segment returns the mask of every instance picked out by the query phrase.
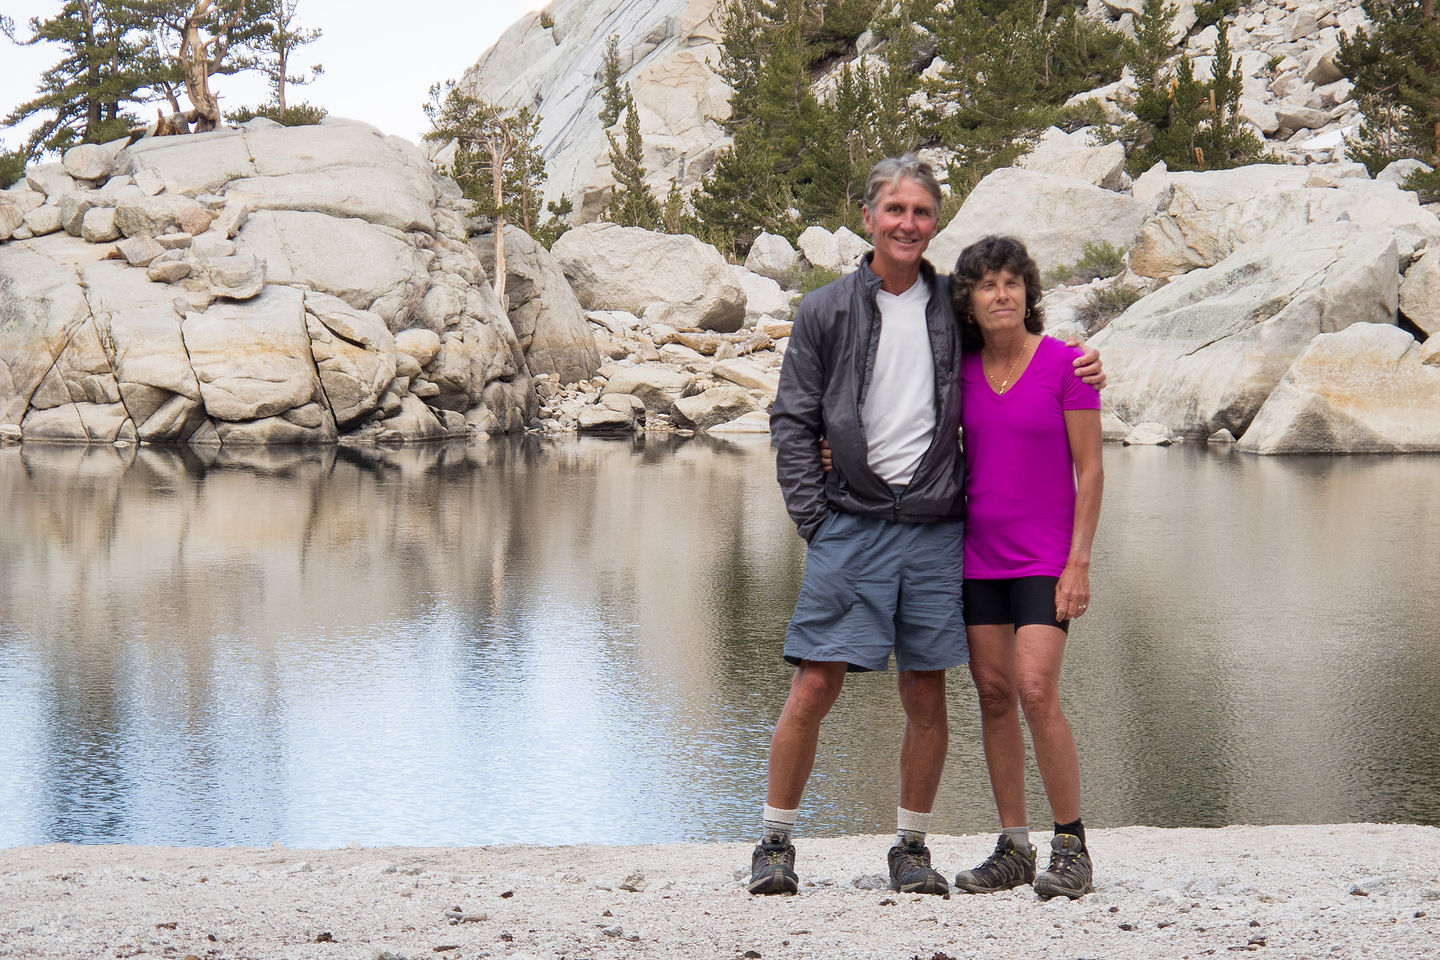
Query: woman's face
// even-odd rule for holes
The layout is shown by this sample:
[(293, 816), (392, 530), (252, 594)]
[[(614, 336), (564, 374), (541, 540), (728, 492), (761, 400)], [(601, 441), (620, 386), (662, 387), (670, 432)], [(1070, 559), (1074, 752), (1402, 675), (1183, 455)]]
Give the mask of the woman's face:
[(1023, 327), (1026, 305), (1026, 290), (1024, 278), (1004, 268), (988, 271), (972, 286), (970, 297), (972, 314), (982, 331), (999, 330), (1014, 326)]

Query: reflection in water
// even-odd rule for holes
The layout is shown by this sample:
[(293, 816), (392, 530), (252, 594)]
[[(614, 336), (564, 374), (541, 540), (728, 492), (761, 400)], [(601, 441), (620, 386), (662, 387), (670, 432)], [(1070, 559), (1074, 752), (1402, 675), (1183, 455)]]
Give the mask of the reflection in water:
[[(790, 680), (777, 649), (799, 584), (804, 551), (783, 511), (763, 442), (518, 440), (391, 450), (258, 451), (205, 462), (188, 451), (46, 448), (0, 449), (0, 846), (51, 841), (319, 846), (359, 843), (623, 842), (748, 838), (755, 832), (769, 732)], [(1074, 629), (1065, 681), (1087, 781), (1087, 821), (1098, 825), (1440, 820), (1440, 672), (1429, 627), (1440, 607), (1440, 561), (1422, 534), (1440, 524), (1440, 460), (1432, 458), (1252, 458), (1189, 448), (1106, 450), (1107, 505), (1095, 556), (1095, 610)], [(854, 675), (825, 729), (801, 828), (810, 835), (884, 831), (893, 826), (901, 720), (892, 675)], [(988, 832), (994, 827), (970, 682), (961, 672), (951, 680), (952, 751), (937, 811), (937, 832)], [(1032, 822), (1049, 814), (1032, 775)]]

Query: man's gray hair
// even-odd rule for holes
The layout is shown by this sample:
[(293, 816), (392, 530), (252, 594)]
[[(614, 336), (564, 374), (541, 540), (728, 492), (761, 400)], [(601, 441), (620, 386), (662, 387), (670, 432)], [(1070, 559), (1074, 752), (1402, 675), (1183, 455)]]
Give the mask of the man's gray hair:
[(941, 187), (930, 164), (913, 152), (909, 152), (900, 156), (885, 158), (873, 166), (867, 178), (864, 203), (866, 209), (872, 209), (882, 190), (895, 187), (903, 179), (912, 180), (929, 191), (935, 204), (935, 212), (938, 217), (942, 201)]

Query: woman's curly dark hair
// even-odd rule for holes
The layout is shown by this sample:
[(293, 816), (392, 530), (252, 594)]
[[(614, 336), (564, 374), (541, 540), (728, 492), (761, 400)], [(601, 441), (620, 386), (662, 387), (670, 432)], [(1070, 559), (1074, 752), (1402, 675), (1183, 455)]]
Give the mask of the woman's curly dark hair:
[(990, 271), (1006, 270), (1022, 278), (1025, 285), (1026, 313), (1024, 324), (1027, 331), (1037, 333), (1043, 332), (1043, 310), (1040, 304), (1042, 293), (1039, 268), (1021, 241), (1011, 236), (989, 235), (967, 246), (958, 257), (951, 275), (951, 296), (953, 308), (961, 328), (962, 346), (967, 349), (983, 347), (983, 335), (971, 312), (970, 300), (973, 287)]

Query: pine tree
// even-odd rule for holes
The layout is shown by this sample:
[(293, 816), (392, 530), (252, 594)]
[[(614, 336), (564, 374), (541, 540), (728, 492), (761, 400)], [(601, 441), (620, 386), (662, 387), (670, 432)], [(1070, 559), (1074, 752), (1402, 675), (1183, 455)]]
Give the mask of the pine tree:
[(1136, 24), (1137, 38), (1129, 63), (1136, 76), (1137, 92), (1130, 105), (1136, 119), (1122, 128), (1121, 137), (1128, 144), (1127, 169), (1134, 175), (1161, 161), (1171, 170), (1227, 169), (1246, 164), (1269, 161), (1260, 138), (1240, 125), (1238, 105), (1242, 89), (1242, 75), (1229, 46), (1227, 25), (1218, 24), (1216, 52), (1209, 81), (1195, 77), (1192, 61), (1182, 53), (1172, 68), (1167, 61), (1173, 6), (1160, 0), (1148, 0)]
[(274, 31), (273, 14), (276, 0), (123, 0), (122, 4), (152, 30), (156, 50), (175, 50), (173, 59), (152, 61), (161, 81), (178, 87), (182, 82), (191, 106), (185, 117), (198, 133), (214, 129), (222, 118), (217, 94), (211, 89), (210, 79), (254, 69), (260, 64), (260, 49)]
[(813, 168), (816, 152), (832, 146), (823, 136), (826, 129), (822, 108), (810, 88), (810, 51), (806, 42), (803, 0), (755, 0), (753, 5), (741, 0), (727, 0), (722, 6), (726, 48), (719, 71), (732, 87), (730, 127), (733, 139), (730, 151), (723, 155), (693, 201), (705, 239), (736, 257), (742, 256), (763, 229), (794, 237), (799, 233), (790, 207), (806, 184), (807, 164)]
[(937, 53), (946, 66), (924, 85), (935, 108), (925, 122), (939, 139), (957, 151), (948, 179), (953, 193), (961, 196), (991, 170), (1007, 165), (1024, 152), (1046, 127), (1066, 120), (1065, 101), (1075, 94), (1120, 77), (1122, 41), (1111, 28), (1081, 19), (1072, 9), (1054, 17), (1044, 0), (957, 0), (951, 9), (935, 7), (917, 19), (938, 41)]
[(28, 21), (30, 36), (19, 38), (13, 21), (0, 16), (0, 31), (18, 45), (55, 44), (61, 52), (60, 60), (44, 72), (33, 98), (20, 104), (2, 122), (12, 127), (38, 115), (43, 119), (19, 150), (28, 160), (47, 150), (64, 150), (78, 141), (104, 142), (124, 135), (138, 120), (127, 106), (149, 100), (149, 78), (144, 70), (145, 33), (144, 22), (127, 4), (116, 0), (67, 0), (55, 16), (44, 20), (37, 17)]
[(536, 123), (525, 108), (512, 114), (466, 91), (453, 81), (432, 85), (423, 108), (432, 128), (422, 136), (429, 142), (455, 144), (454, 159), (448, 173), (460, 186), (465, 196), (475, 202), (475, 213), (492, 216), (495, 241), (494, 272), (496, 293), (502, 304), (506, 304), (505, 293), (506, 271), (504, 229), (509, 211), (517, 201), (515, 192), (524, 190), (526, 185), (507, 180), (507, 172), (513, 169), (516, 157), (526, 152), (526, 134), (532, 134)]
[[(1346, 142), (1351, 156), (1364, 162), (1373, 175), (1398, 158), (1414, 158), (1440, 168), (1440, 21), (1433, 0), (1364, 0), (1363, 7), (1372, 24), (1372, 29), (1359, 28), (1352, 37), (1341, 36), (1338, 64), (1355, 85), (1354, 92), (1364, 118), (1358, 137)], [(1440, 187), (1438, 176), (1430, 191)]]
[(275, 106), (283, 117), (288, 108), (286, 87), (306, 85), (323, 74), (323, 65), (316, 63), (307, 70), (292, 73), (292, 59), (300, 49), (320, 39), (324, 33), (319, 28), (306, 28), (299, 25), (296, 18), (300, 0), (273, 0), (274, 6), (271, 21), (273, 29), (259, 44), (260, 55), (259, 68), (269, 81)]
[(601, 125), (607, 129), (617, 122), (630, 95), (629, 87), (620, 83), (622, 73), (618, 43), (618, 35), (611, 35), (607, 41), (600, 82), (602, 105), (600, 112)]
[(645, 183), (646, 172), (643, 163), (643, 146), (637, 110), (633, 99), (627, 96), (625, 104), (624, 146), (620, 145), (613, 133), (607, 132), (610, 149), (609, 153), (615, 184), (606, 213), (606, 219), (621, 225), (653, 230), (659, 229), (661, 219), (661, 208)]

